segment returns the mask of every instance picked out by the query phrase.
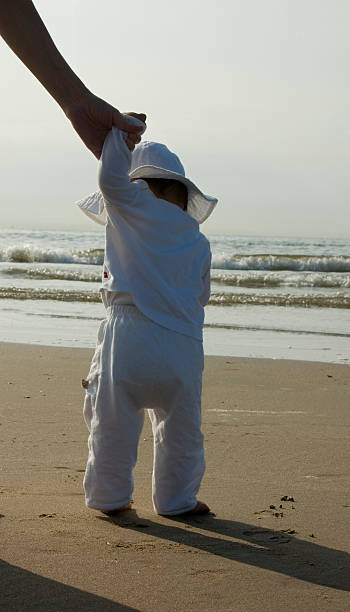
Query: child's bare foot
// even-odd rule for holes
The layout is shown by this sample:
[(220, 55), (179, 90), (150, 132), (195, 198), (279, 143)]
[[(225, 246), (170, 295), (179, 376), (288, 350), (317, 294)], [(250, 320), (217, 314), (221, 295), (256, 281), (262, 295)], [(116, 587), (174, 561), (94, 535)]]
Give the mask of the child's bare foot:
[(132, 508), (132, 503), (129, 504), (115, 509), (109, 510), (101, 510), (102, 513), (108, 516), (114, 515), (124, 511), (129, 510)]

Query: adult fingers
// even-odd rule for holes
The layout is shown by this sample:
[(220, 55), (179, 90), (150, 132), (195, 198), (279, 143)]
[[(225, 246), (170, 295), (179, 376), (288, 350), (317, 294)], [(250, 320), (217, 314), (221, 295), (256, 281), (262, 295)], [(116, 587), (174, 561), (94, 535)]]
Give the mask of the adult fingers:
[(146, 114), (142, 113), (130, 112), (126, 112), (128, 113), (124, 113), (124, 115), (133, 117), (145, 123), (147, 118)]
[(113, 115), (112, 120), (113, 125), (126, 132), (132, 134), (136, 133), (139, 134), (145, 130), (145, 126), (146, 116), (144, 113), (134, 113), (122, 114), (118, 111), (114, 111)]

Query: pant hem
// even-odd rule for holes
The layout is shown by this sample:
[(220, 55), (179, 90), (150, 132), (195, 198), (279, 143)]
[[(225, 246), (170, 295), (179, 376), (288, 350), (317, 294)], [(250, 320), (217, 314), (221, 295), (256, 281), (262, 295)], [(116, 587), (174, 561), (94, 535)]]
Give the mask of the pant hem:
[(117, 509), (130, 504), (132, 500), (130, 498), (129, 500), (122, 502), (117, 502), (113, 504), (95, 504), (90, 502), (86, 502), (86, 506), (91, 509), (98, 510), (112, 510)]
[(194, 504), (189, 507), (187, 507), (184, 509), (168, 512), (163, 512), (156, 510), (156, 513), (161, 516), (175, 516), (187, 513), (188, 512), (189, 512), (195, 508), (197, 504), (197, 500)]

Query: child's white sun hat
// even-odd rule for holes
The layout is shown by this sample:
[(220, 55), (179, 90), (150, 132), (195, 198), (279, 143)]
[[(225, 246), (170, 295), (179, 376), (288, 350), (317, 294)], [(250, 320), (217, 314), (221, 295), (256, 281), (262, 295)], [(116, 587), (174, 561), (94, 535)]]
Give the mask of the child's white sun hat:
[(136, 146), (132, 154), (131, 165), (129, 175), (131, 180), (153, 178), (177, 180), (186, 186), (188, 193), (187, 213), (200, 223), (206, 220), (213, 210), (218, 200), (213, 197), (205, 195), (190, 179), (186, 177), (184, 168), (180, 160), (176, 154), (170, 151), (166, 145), (155, 142), (144, 141)]
[[(184, 168), (180, 160), (177, 155), (170, 151), (166, 145), (155, 142), (143, 141), (136, 146), (131, 156), (131, 164), (129, 175), (131, 180), (152, 178), (169, 179), (176, 180), (182, 183), (186, 186), (188, 194), (187, 213), (199, 223), (205, 221), (212, 212), (217, 203), (217, 198), (211, 197), (204, 194), (190, 179), (186, 177)], [(82, 210), (96, 222), (104, 225), (106, 222), (106, 212), (104, 208), (103, 194), (99, 191), (85, 197), (76, 203)], [(133, 120), (145, 128), (145, 125), (134, 117)]]

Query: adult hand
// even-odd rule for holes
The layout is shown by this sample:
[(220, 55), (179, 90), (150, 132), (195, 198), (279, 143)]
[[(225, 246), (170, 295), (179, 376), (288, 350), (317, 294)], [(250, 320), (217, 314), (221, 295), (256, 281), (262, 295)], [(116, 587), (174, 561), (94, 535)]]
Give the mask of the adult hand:
[[(42, 84), (62, 108), (80, 137), (98, 159), (101, 155), (103, 143), (109, 130), (115, 126), (127, 132), (126, 142), (131, 151), (140, 139), (140, 134), (143, 128), (137, 125), (109, 104), (91, 93), (73, 71), (59, 52), (53, 42), (44, 24), (36, 10), (31, 0), (0, 0), (0, 34), (14, 52)], [(131, 115), (144, 122), (147, 117), (142, 114), (132, 113)]]
[[(130, 132), (126, 132), (125, 140), (130, 151), (134, 150), (136, 144), (141, 141), (141, 138), (146, 128), (146, 115), (143, 113), (128, 112), (123, 114), (124, 118), (128, 116), (133, 117), (142, 122), (143, 126), (140, 126), (140, 130), (135, 138), (134, 134), (131, 135)], [(125, 128), (123, 128), (125, 132)]]
[(123, 114), (106, 102), (88, 91), (79, 101), (72, 104), (64, 109), (74, 128), (87, 147), (91, 150), (94, 155), (99, 159), (101, 155), (104, 141), (108, 133), (114, 125), (127, 133), (126, 143), (130, 151), (133, 151), (134, 147), (141, 139), (141, 134), (143, 131), (143, 127), (138, 125), (131, 119), (129, 121), (128, 116), (134, 117), (145, 124), (146, 119), (146, 115), (142, 113), (131, 113)]

